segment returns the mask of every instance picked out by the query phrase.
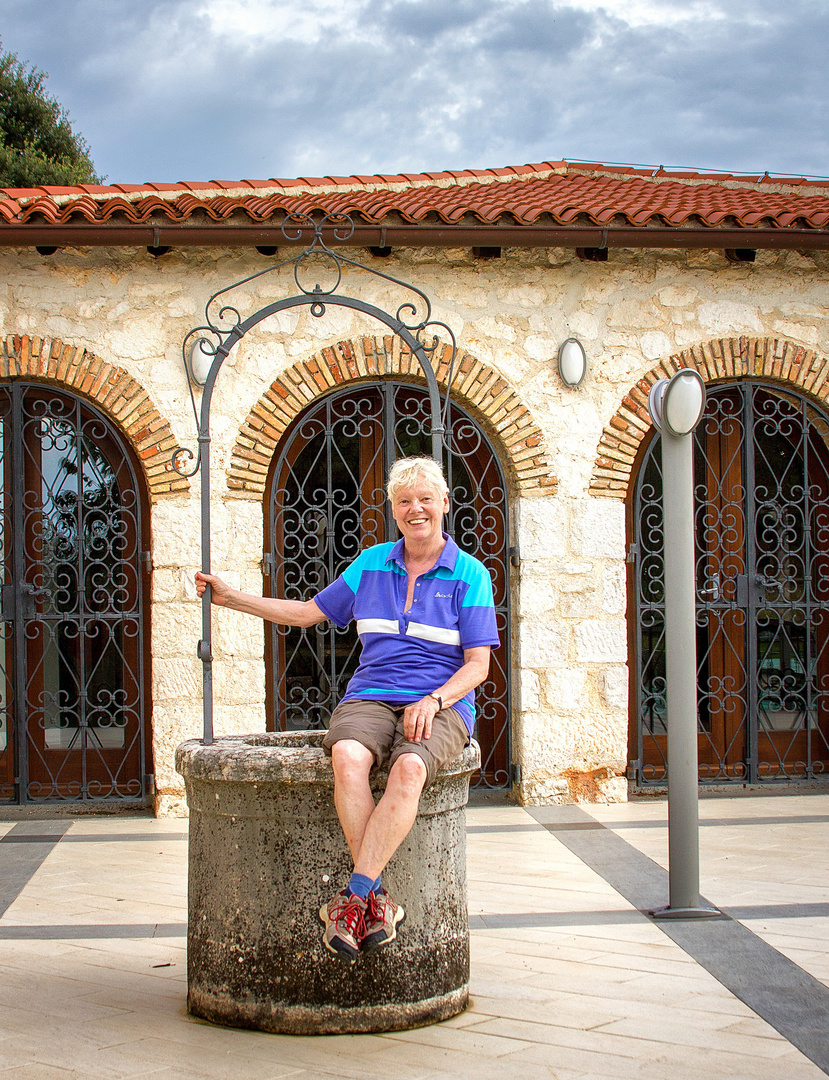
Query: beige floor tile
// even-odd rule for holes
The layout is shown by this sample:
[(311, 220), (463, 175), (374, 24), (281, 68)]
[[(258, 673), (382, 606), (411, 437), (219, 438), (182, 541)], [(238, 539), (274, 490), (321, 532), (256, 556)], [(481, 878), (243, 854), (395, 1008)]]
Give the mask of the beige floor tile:
[[(227, 1080), (292, 1076), (313, 1080), (393, 1076), (402, 1080), (551, 1080), (699, 1080), (812, 1080), (824, 1074), (747, 1008), (521, 808), (501, 806), (470, 809), (469, 823), (500, 828), (473, 831), (468, 836), (470, 912), (496, 915), (535, 913), (562, 924), (472, 930), (472, 1002), (467, 1012), (439, 1026), (388, 1035), (294, 1038), (214, 1027), (186, 1016), (185, 937), (72, 937), (72, 926), (186, 923), (186, 823), (143, 818), (85, 819), (72, 825), (71, 835), (122, 837), (132, 831), (155, 839), (57, 844), (0, 924), (60, 927), (58, 939), (0, 939), (0, 1037), (0, 1079), (83, 1080)], [(700, 828), (704, 891), (713, 902), (759, 909), (745, 924), (809, 971), (829, 973), (829, 947), (820, 918), (774, 918), (759, 911), (760, 905), (823, 902), (829, 897), (829, 797), (702, 800), (700, 814), (715, 823)], [(582, 808), (639, 850), (664, 865), (667, 853), (664, 804), (656, 802)], [(751, 818), (774, 819), (774, 824), (752, 825)]]
[(701, 1054), (689, 1055), (687, 1050), (679, 1047), (663, 1047), (653, 1054), (639, 1058), (593, 1052), (568, 1046), (537, 1046), (521, 1051), (509, 1059), (511, 1067), (520, 1069), (525, 1063), (545, 1064), (556, 1074), (559, 1067), (575, 1070), (582, 1069), (585, 1080), (691, 1080), (799, 1080), (825, 1080), (824, 1072), (798, 1052), (772, 1061), (745, 1058), (729, 1054)]

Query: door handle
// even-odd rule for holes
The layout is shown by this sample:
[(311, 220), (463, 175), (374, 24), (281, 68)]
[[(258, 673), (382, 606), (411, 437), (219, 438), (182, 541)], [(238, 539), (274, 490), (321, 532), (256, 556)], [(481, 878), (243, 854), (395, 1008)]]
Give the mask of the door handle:
[(19, 593), (21, 598), (22, 617), (25, 619), (31, 619), (36, 617), (37, 613), (37, 601), (49, 595), (49, 590), (45, 588), (38, 588), (31, 584), (24, 582), (20, 587)]
[(715, 603), (720, 599), (721, 591), (719, 576), (707, 579), (699, 592), (700, 600), (704, 603)]
[(767, 590), (774, 590), (775, 596), (773, 596), (770, 602), (780, 599), (781, 582), (776, 578), (771, 578), (759, 573), (754, 576), (753, 581), (755, 597), (759, 601), (764, 601), (768, 600), (765, 594)]

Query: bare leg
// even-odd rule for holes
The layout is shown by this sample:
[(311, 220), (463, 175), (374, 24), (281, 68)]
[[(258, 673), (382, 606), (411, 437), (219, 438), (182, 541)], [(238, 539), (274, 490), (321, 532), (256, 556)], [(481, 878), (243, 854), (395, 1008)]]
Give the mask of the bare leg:
[(354, 862), (357, 861), (367, 824), (375, 809), (375, 805), (369, 784), (369, 774), (374, 761), (372, 752), (355, 740), (340, 740), (332, 748), (332, 764), (335, 778), (334, 799), (339, 820)]
[(426, 766), (417, 754), (406, 753), (397, 758), (390, 771), (385, 792), (363, 827), (363, 834), (358, 853), (355, 857), (354, 871), (374, 880), (379, 876), (391, 857), (408, 834), (416, 818), (419, 800), (427, 775)]

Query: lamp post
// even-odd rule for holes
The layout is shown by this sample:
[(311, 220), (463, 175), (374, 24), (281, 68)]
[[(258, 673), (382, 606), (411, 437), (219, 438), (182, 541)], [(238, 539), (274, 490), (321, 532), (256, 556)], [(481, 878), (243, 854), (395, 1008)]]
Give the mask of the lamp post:
[(650, 391), (648, 406), (652, 421), (662, 437), (664, 546), (669, 846), (669, 905), (652, 913), (657, 918), (691, 919), (718, 916), (718, 910), (700, 905), (699, 884), (698, 747), (697, 735), (695, 539), (693, 493), (693, 435), (705, 408), (705, 385), (697, 371), (683, 368), (670, 379), (659, 380)]

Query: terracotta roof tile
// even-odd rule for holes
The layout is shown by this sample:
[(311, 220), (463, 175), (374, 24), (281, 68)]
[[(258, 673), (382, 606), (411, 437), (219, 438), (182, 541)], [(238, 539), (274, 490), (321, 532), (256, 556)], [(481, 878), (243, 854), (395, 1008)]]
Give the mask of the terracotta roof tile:
[(532, 225), (541, 220), (564, 226), (577, 222), (602, 226), (617, 223), (639, 227), (696, 225), (750, 229), (756, 227), (825, 229), (829, 223), (829, 180), (724, 174), (708, 175), (686, 171), (598, 165), (585, 162), (546, 162), (487, 170), (457, 170), (438, 173), (309, 177), (290, 179), (131, 184), (0, 190), (0, 225), (90, 223), (179, 223), (194, 219), (220, 224), (234, 217), (256, 223), (281, 221), (287, 213), (349, 213), (356, 222), (373, 225), (397, 221), (415, 225), (425, 222)]

